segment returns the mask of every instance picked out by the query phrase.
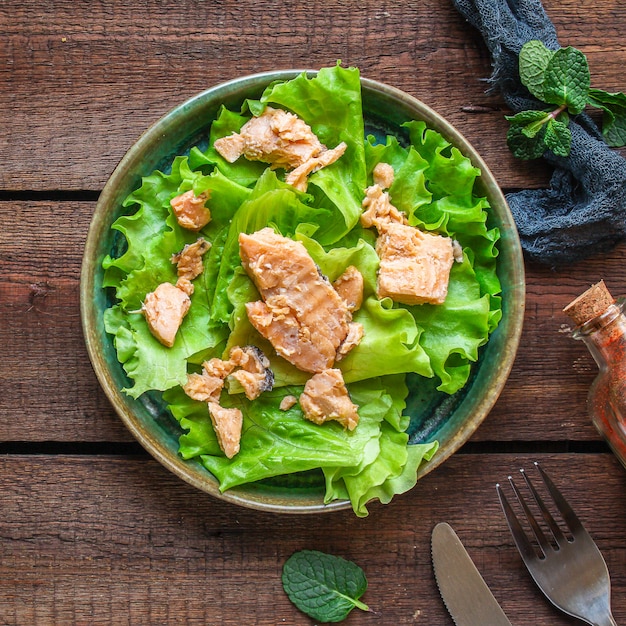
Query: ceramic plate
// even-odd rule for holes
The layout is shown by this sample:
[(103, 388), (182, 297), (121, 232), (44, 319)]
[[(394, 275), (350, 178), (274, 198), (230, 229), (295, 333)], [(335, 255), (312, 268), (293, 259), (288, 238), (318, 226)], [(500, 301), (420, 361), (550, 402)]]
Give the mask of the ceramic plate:
[[(258, 98), (270, 82), (294, 78), (301, 71), (293, 70), (252, 75), (219, 85), (200, 94), (174, 109), (144, 133), (123, 158), (101, 193), (88, 234), (81, 275), (81, 314), (87, 349), (98, 379), (116, 411), (135, 438), (163, 465), (188, 483), (219, 498), (251, 508), (280, 512), (311, 513), (349, 508), (350, 502), (338, 501), (323, 505), (323, 482), (317, 474), (247, 485), (220, 493), (216, 479), (197, 461), (184, 461), (177, 453), (180, 429), (157, 394), (144, 394), (137, 401), (121, 392), (129, 383), (116, 355), (111, 338), (104, 330), (103, 311), (113, 304), (112, 295), (102, 288), (102, 259), (116, 247), (111, 225), (123, 212), (122, 201), (140, 185), (142, 177), (158, 169), (167, 169), (174, 157), (205, 141), (208, 130), (221, 105), (238, 111), (245, 98)], [(444, 119), (420, 101), (390, 86), (362, 78), (363, 101), (366, 131), (378, 135), (394, 134), (402, 140), (402, 123), (415, 119), (424, 121), (460, 150), (482, 173), (479, 191), (490, 201), (489, 225), (500, 229), (498, 273), (503, 289), (503, 318), (481, 353), (470, 380), (463, 390), (452, 396), (440, 393), (422, 377), (418, 386), (411, 383), (406, 412), (411, 416), (410, 434), (412, 442), (439, 441), (440, 447), (432, 459), (420, 466), (420, 478), (437, 467), (462, 446), (485, 418), (502, 390), (513, 362), (521, 333), (524, 305), (524, 284), (523, 261), (516, 229), (504, 197), (487, 166), (466, 139)]]

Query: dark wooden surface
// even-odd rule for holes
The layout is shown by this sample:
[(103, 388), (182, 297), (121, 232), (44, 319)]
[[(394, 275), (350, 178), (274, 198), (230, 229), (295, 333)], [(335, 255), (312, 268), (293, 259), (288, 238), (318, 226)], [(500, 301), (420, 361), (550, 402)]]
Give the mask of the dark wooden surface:
[[(322, 516), (281, 516), (234, 507), (202, 494), (171, 475), (137, 445), (111, 409), (94, 376), (83, 344), (79, 315), (79, 276), (83, 245), (97, 197), (113, 168), (142, 131), (179, 102), (210, 86), (239, 75), (272, 69), (329, 66), (337, 60), (415, 95), (453, 122), (479, 150), (505, 190), (546, 186), (551, 171), (542, 163), (515, 163), (505, 145), (504, 107), (497, 96), (484, 93), (491, 62), (481, 38), (445, 0), (405, 3), (342, 0), (274, 3), (178, 0), (75, 2), (75, 0), (0, 2), (0, 404), (0, 625), (311, 624), (283, 594), (279, 576), (284, 562), (296, 549), (313, 548), (351, 558), (363, 567), (370, 583), (365, 599), (377, 614), (352, 613), (345, 624), (452, 624), (439, 597), (430, 566), (429, 534), (437, 521), (449, 521), (458, 532), (513, 624), (575, 624), (546, 603), (521, 565), (497, 502), (494, 484), (537, 459), (555, 477), (604, 552), (612, 577), (616, 621), (626, 623), (626, 473), (597, 435), (585, 411), (585, 396), (597, 369), (584, 347), (559, 331), (567, 321), (560, 310), (591, 283), (603, 277), (615, 294), (626, 294), (626, 246), (557, 272), (527, 264), (527, 308), (522, 342), (511, 376), (493, 411), (463, 449), (404, 496), (385, 507), (372, 505), (370, 517), (360, 520), (347, 511)], [(588, 55), (594, 87), (624, 91), (626, 7), (620, 0), (551, 0), (544, 3), (563, 44), (576, 46)]]

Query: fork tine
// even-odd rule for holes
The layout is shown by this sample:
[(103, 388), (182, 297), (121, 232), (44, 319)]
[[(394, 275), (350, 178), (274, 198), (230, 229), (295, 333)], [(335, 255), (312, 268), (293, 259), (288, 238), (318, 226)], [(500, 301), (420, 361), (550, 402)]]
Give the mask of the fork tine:
[[(567, 539), (550, 512), (546, 506), (543, 500), (535, 488), (531, 480), (524, 470), (520, 470), (527, 485), (533, 497), (541, 512), (542, 516), (550, 531), (554, 539), (559, 546), (562, 546)], [(546, 474), (542, 474), (543, 477)], [(561, 499), (564, 500), (561, 495)]]
[[(617, 626), (611, 614), (610, 599), (610, 577), (603, 557), (593, 540), (586, 531), (565, 499), (539, 464), (535, 463), (549, 495), (544, 498), (549, 502), (550, 496), (554, 501), (550, 508), (557, 508), (573, 537), (569, 540), (554, 519), (528, 476), (520, 469), (526, 486), (535, 502), (543, 517), (535, 517), (511, 477), (508, 478), (518, 503), (517, 510), (521, 507), (533, 532), (525, 532), (522, 513), (516, 514), (500, 486), (496, 484), (498, 496), (515, 544), (529, 573), (539, 588), (555, 607), (567, 614), (576, 617), (589, 624)], [(547, 542), (546, 535), (552, 534), (554, 541)], [(546, 525), (550, 528), (550, 532), (541, 530)]]
[(511, 533), (524, 562), (532, 561), (538, 558), (534, 548), (527, 536), (507, 498), (501, 488), (498, 482), (496, 486), (497, 493)]
[(580, 531), (584, 531), (584, 527), (575, 513), (567, 501), (544, 470), (540, 467), (539, 463), (535, 462), (535, 465), (539, 471), (546, 486), (560, 513), (568, 528), (572, 534)]
[[(537, 522), (525, 499), (515, 484), (511, 476), (509, 476), (509, 481), (517, 500), (521, 506), (528, 521), (535, 537), (544, 556), (548, 553), (546, 552), (552, 548), (543, 531)], [(527, 478), (523, 469), (519, 470), (523, 476), (526, 483), (528, 485)], [(535, 499), (538, 497), (535, 491), (533, 494), (532, 485), (529, 485), (531, 489), (531, 493)]]

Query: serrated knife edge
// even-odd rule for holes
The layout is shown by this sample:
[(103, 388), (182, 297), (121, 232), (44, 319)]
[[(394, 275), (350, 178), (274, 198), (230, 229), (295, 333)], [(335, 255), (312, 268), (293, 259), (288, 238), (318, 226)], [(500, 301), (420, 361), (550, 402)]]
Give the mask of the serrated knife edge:
[(440, 594), (449, 613), (457, 626), (512, 626), (451, 526), (445, 522), (436, 525), (432, 533), (431, 550), (434, 574)]

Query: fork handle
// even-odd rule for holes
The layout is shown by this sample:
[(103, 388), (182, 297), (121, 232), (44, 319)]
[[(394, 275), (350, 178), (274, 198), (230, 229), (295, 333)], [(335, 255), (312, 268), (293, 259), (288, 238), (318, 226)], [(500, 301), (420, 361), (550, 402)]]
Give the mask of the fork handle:
[(614, 619), (610, 611), (603, 617), (605, 618), (600, 621), (594, 622), (594, 626), (618, 626), (617, 622)]

